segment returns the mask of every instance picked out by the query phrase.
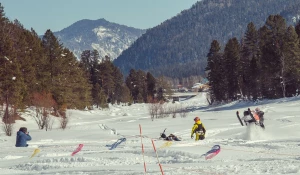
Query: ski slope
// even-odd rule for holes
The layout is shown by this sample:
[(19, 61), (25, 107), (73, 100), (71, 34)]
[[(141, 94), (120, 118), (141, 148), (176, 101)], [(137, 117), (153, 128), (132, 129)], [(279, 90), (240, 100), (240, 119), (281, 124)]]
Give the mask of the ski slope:
[[(145, 174), (157, 175), (162, 174), (158, 164), (159, 159), (164, 175), (189, 175), (200, 174), (213, 175), (256, 174), (300, 174), (300, 97), (261, 101), (255, 104), (251, 102), (236, 102), (212, 107), (207, 105), (204, 93), (200, 93), (195, 97), (169, 105), (179, 105), (187, 107), (189, 111), (186, 118), (181, 118), (178, 114), (175, 119), (171, 117), (151, 120), (148, 110), (148, 104), (136, 104), (129, 106), (111, 106), (106, 110), (96, 110), (88, 111), (68, 110), (71, 117), (68, 129), (63, 131), (58, 129), (58, 122), (56, 118), (52, 131), (40, 131), (32, 117), (35, 113), (29, 109), (21, 115), (28, 121), (16, 121), (13, 137), (7, 137), (1, 130), (0, 135), (0, 174), (19, 175), (49, 174), (116, 175), (138, 175)], [(235, 115), (236, 110), (241, 112), (249, 107), (253, 108), (258, 107), (265, 112), (265, 132), (258, 126), (241, 126)], [(207, 130), (206, 140), (196, 142), (190, 138), (190, 133), (196, 116), (200, 117)], [(28, 142), (29, 148), (14, 148), (16, 132), (21, 126), (27, 127), (33, 139)], [(159, 134), (166, 128), (167, 136), (172, 133), (183, 138), (181, 142), (173, 142), (166, 146), (166, 141), (158, 140)], [(207, 160), (200, 156), (210, 150), (215, 145), (220, 145), (221, 149), (220, 153), (211, 159)], [(113, 151), (108, 148), (120, 138), (126, 138), (126, 142), (120, 143)], [(79, 144), (83, 144), (81, 151), (71, 157), (72, 152), (77, 148)], [(41, 151), (34, 158), (29, 158), (37, 148)], [(158, 158), (152, 146), (152, 139), (156, 147)], [(144, 157), (142, 153), (142, 143), (144, 148)], [(142, 133), (142, 139), (140, 135), (140, 126)], [(146, 166), (146, 173), (144, 167), (144, 162)]]

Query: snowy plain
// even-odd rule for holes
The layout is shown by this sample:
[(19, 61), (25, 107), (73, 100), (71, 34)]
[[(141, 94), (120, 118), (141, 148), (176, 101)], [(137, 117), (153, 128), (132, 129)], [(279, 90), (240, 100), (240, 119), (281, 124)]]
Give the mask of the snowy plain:
[[(190, 109), (185, 118), (178, 116), (151, 120), (148, 110), (148, 104), (134, 104), (130, 106), (114, 105), (106, 110), (93, 110), (87, 111), (69, 110), (70, 120), (68, 129), (64, 130), (58, 129), (58, 122), (57, 118), (51, 131), (39, 130), (33, 118), (34, 111), (28, 109), (22, 115), (27, 121), (17, 121), (14, 127), (14, 133), (12, 137), (8, 137), (0, 130), (0, 174), (19, 175), (49, 174), (116, 175), (137, 175), (146, 174), (157, 175), (162, 174), (158, 163), (159, 159), (164, 175), (190, 175), (199, 174), (212, 175), (255, 174), (300, 174), (300, 97), (296, 97), (273, 100), (264, 100), (257, 103), (249, 102), (237, 102), (216, 106), (208, 106), (205, 97), (205, 93), (200, 93), (196, 96), (170, 105), (182, 105)], [(236, 111), (242, 112), (248, 108), (258, 107), (265, 112), (265, 131), (256, 125), (250, 126), (241, 126), (236, 116)], [(206, 140), (195, 142), (190, 136), (191, 129), (194, 123), (193, 118), (199, 116), (207, 129)], [(15, 148), (16, 131), (22, 126), (27, 127), (32, 137), (28, 148)], [(172, 133), (182, 138), (182, 141), (174, 142), (168, 146), (163, 146), (168, 142), (158, 139), (160, 134), (166, 128), (167, 135)], [(206, 160), (200, 156), (210, 150), (215, 145), (221, 145), (221, 152), (212, 159)], [(114, 150), (109, 150), (110, 146), (120, 138), (126, 138), (126, 142), (121, 143)], [(84, 144), (82, 150), (72, 157), (71, 154), (80, 144)], [(41, 150), (35, 157), (30, 158), (36, 148)], [(152, 141), (154, 142), (157, 152), (153, 149)], [(144, 148), (144, 157), (142, 153), (142, 143)], [(146, 173), (144, 169), (144, 162), (146, 166)], [(140, 125), (142, 134), (140, 138)]]

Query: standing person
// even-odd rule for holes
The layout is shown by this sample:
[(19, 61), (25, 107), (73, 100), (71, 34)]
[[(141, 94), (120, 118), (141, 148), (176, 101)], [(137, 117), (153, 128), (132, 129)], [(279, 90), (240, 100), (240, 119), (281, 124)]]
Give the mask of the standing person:
[(27, 141), (30, 141), (31, 140), (31, 136), (29, 134), (29, 132), (28, 132), (26, 127), (21, 127), (17, 133), (16, 141), (16, 145), (14, 146), (19, 147), (28, 147)]
[[(256, 107), (258, 108), (255, 108), (254, 112), (253, 110), (253, 115), (257, 122), (257, 124), (258, 124), (264, 129), (265, 129), (264, 122), (264, 112), (259, 109), (261, 108)], [(257, 117), (258, 119), (259, 120), (256, 119)]]
[(196, 141), (205, 139), (205, 136), (206, 130), (202, 122), (201, 122), (199, 117), (195, 117), (194, 120), (195, 122), (192, 128), (191, 135), (192, 140), (194, 137), (194, 132), (196, 135), (195, 141), (196, 139)]

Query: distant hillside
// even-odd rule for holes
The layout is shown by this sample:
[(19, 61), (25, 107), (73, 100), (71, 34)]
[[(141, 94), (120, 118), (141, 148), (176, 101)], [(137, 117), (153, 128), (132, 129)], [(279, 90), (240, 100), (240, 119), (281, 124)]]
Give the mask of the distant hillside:
[(246, 27), (248, 23), (253, 22), (257, 28), (261, 27), (265, 22), (267, 17), (272, 14), (282, 14), (290, 22), (299, 14), (300, 4), (300, 0), (204, 0), (196, 3), (190, 9), (183, 11), (175, 17), (164, 22), (158, 26), (148, 30), (145, 34), (135, 41), (133, 45), (126, 49), (122, 53), (114, 62), (126, 75), (131, 68), (151, 71), (153, 75), (164, 75), (170, 77), (187, 77), (193, 75), (204, 74), (204, 69), (206, 66), (206, 56), (209, 50), (210, 44), (212, 40), (217, 39), (221, 44), (225, 44), (229, 38), (236, 37), (241, 38), (245, 32)]
[(91, 50), (95, 49), (99, 51), (100, 57), (104, 58), (105, 55), (107, 55), (114, 59), (125, 49), (126, 49), (139, 37), (145, 32), (145, 30), (137, 29), (130, 27), (109, 22), (104, 19), (92, 20), (81, 20), (62, 30), (58, 32), (54, 32), (55, 36), (63, 43), (63, 45), (69, 49), (79, 58), (83, 50)]

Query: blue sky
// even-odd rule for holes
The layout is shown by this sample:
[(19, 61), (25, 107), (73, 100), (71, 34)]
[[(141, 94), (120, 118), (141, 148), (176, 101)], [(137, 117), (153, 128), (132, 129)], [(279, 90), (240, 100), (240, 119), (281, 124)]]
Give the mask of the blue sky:
[(55, 32), (60, 30), (82, 19), (89, 19), (94, 20), (103, 18), (109, 21), (137, 28), (144, 29), (150, 28), (158, 25), (164, 21), (174, 16), (175, 16), (183, 10), (189, 8), (199, 0), (1, 0), (0, 2), (4, 8), (5, 14), (10, 20), (18, 19), (23, 24), (25, 28), (29, 29), (32, 27), (39, 35), (44, 33), (48, 28)]

